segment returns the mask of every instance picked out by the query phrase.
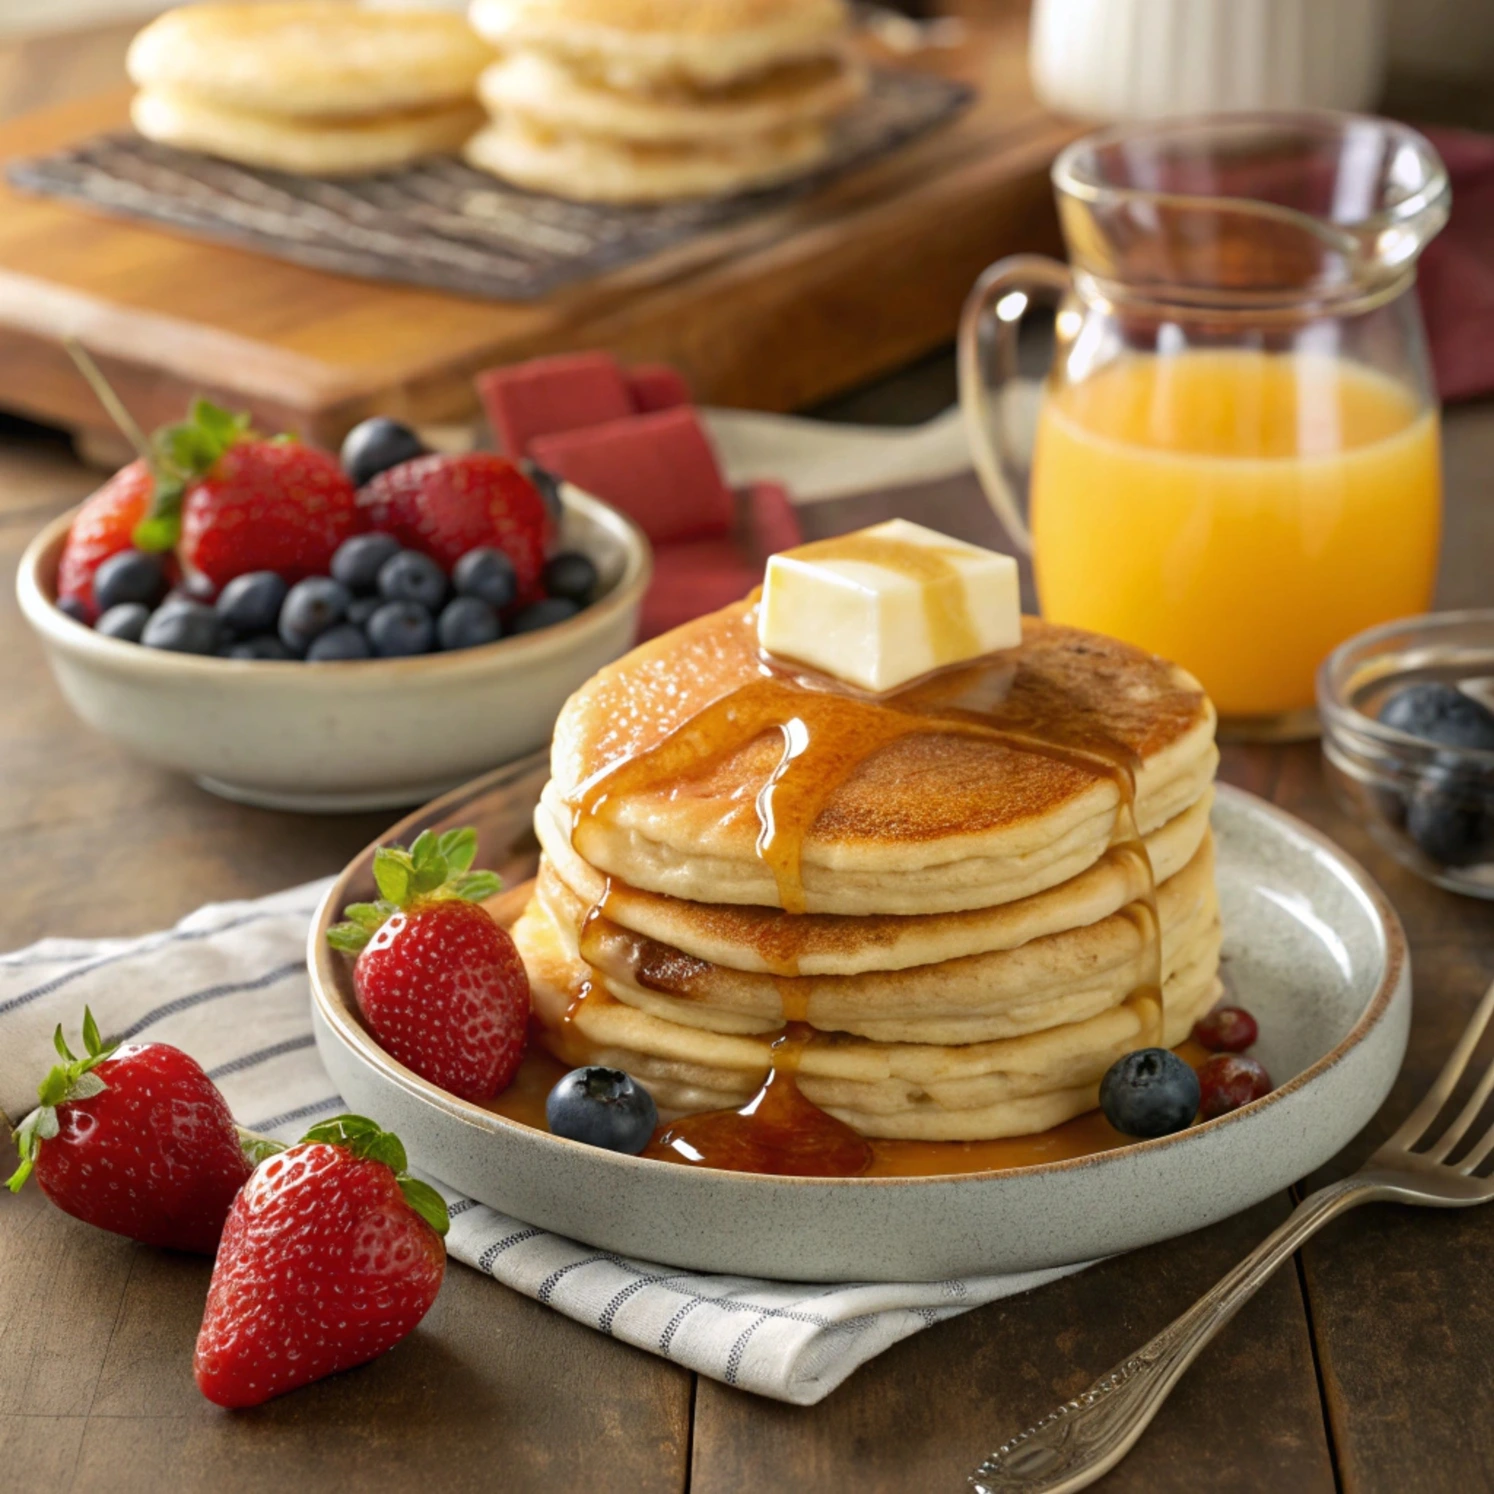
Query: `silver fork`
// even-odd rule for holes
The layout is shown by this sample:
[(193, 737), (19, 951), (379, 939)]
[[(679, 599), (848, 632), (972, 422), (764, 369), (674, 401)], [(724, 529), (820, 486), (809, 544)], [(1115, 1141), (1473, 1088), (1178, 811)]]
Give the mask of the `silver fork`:
[(1492, 984), (1435, 1083), (1401, 1127), (1358, 1171), (1305, 1197), (1285, 1222), (1208, 1293), (1136, 1353), (1077, 1396), (991, 1454), (968, 1479), (975, 1494), (1067, 1494), (1088, 1487), (1116, 1465), (1134, 1445), (1194, 1358), (1277, 1268), (1330, 1219), (1360, 1204), (1381, 1201), (1447, 1208), (1466, 1207), (1494, 1199), (1494, 1179), (1473, 1176), (1494, 1150), (1494, 1125), (1454, 1165), (1447, 1163), (1494, 1089), (1494, 1062), (1486, 1069), (1472, 1094), (1445, 1132), (1427, 1151), (1414, 1151), (1453, 1094), (1494, 1010), (1494, 988)]

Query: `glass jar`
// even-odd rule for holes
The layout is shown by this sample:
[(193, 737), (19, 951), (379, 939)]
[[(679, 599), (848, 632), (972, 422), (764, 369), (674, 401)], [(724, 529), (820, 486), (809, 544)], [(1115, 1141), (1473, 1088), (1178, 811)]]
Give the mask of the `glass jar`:
[[(976, 471), (1014, 542), (1032, 552), (1040, 606), (1049, 619), (1113, 635), (1175, 660), (1195, 674), (1216, 701), (1227, 734), (1262, 737), (1304, 736), (1315, 730), (1314, 674), (1335, 645), (1372, 624), (1428, 608), (1440, 541), (1441, 483), (1437, 413), (1414, 283), (1416, 257), (1446, 221), (1450, 195), (1444, 166), (1423, 136), (1385, 120), (1322, 112), (1227, 115), (1119, 126), (1082, 139), (1059, 156), (1052, 173), (1072, 268), (1034, 255), (1003, 260), (982, 275), (966, 304), (959, 335), (960, 389)], [(1015, 370), (1016, 326), (1033, 300), (1056, 302), (1056, 353), (1041, 405), (1029, 479), (1030, 517), (1017, 499), (1023, 477), (1001, 390)]]

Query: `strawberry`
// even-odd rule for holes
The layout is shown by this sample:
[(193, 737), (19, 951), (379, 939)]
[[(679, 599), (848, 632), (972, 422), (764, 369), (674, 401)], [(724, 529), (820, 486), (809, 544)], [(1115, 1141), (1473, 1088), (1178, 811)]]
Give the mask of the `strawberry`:
[(366, 1362), (388, 1351), (416, 1327), (436, 1298), (444, 1275), (447, 1210), (436, 1190), (408, 1175), (405, 1152), (398, 1138), (362, 1117), (345, 1115), (315, 1127), (298, 1144), (264, 1160), (236, 1198), (223, 1231), (194, 1356), (194, 1376), (203, 1395), (221, 1407), (250, 1407), (328, 1375)]
[(133, 547), (133, 532), (151, 505), (154, 478), (145, 461), (135, 461), (120, 470), (84, 503), (70, 528), (59, 563), (57, 587), (59, 599), (74, 598), (81, 603), (90, 622), (96, 618), (98, 611), (92, 589), (93, 575), (106, 558)]
[(392, 533), (404, 546), (426, 553), (450, 572), (466, 552), (489, 545), (503, 551), (514, 565), (519, 584), (520, 605), (542, 596), (539, 579), (554, 527), (538, 489), (509, 460), (491, 453), (474, 452), (458, 455), (434, 454), (404, 462), (379, 473), (358, 492), (358, 504), (370, 527)]
[(408, 850), (382, 846), (375, 854), (374, 875), (381, 897), (376, 903), (350, 905), (328, 936), (333, 947), (358, 955), (352, 976), (359, 1010), (376, 1040), (396, 1059), (421, 1076), (462, 1098), (485, 1101), (508, 1086), (523, 1056), (530, 1010), (529, 980), (511, 938), (479, 903), (501, 886), (494, 873), (468, 871), (476, 851), (476, 832), (467, 828), (437, 836), (424, 831)]
[(288, 438), (263, 439), (248, 429), (248, 416), (234, 415), (198, 398), (187, 421), (161, 429), (152, 437), (157, 485), (150, 512), (134, 532), (135, 543), (142, 549), (166, 550), (177, 546), (181, 561), (220, 588), (239, 574), (273, 570), (289, 581), (328, 572), (333, 552), (361, 527), (354, 488), (333, 456)]
[(53, 1041), (64, 1064), (54, 1067), (39, 1088), (40, 1105), (15, 1133), (22, 1161), (7, 1185), (16, 1192), (33, 1171), (45, 1195), (62, 1210), (86, 1222), (148, 1244), (213, 1255), (232, 1202), (252, 1170), (226, 1102), (201, 1067), (186, 1054), (164, 1043), (104, 1046), (92, 1014), (85, 1009), (83, 1029), (86, 1057), (76, 1058), (68, 1048), (59, 1023)]

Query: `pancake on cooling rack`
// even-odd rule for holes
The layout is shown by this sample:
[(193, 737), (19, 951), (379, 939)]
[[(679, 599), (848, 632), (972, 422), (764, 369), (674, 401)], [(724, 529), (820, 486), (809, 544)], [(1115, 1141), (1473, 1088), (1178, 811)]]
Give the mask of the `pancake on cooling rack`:
[(523, 187), (582, 200), (642, 202), (720, 195), (769, 185), (812, 169), (828, 152), (827, 124), (863, 94), (866, 74), (847, 52), (849, 14), (842, 0), (473, 0), (471, 24), (503, 54), (482, 76), (479, 95), (493, 119), (467, 146), (468, 162)]
[[(803, 1097), (865, 1137), (963, 1141), (1033, 1134), (1095, 1107), (1097, 1082), (1117, 1057), (1151, 1040), (1176, 1045), (1218, 997), (1219, 921), (1208, 814), (1217, 759), (1212, 705), (1191, 677), (1166, 661), (1106, 638), (1025, 618), (1019, 646), (923, 678), (890, 697), (825, 690), (806, 676), (765, 671), (751, 599), (654, 639), (594, 676), (561, 712), (536, 828), (544, 853), (533, 897), (515, 928), (546, 1045), (565, 1062), (615, 1065), (644, 1083), (666, 1116), (732, 1109), (758, 1093), (786, 1030), (798, 1033), (797, 1084)], [(1131, 998), (1161, 981), (1162, 1015)], [(793, 829), (791, 860), (764, 849)], [(785, 790), (765, 811), (764, 786)]]
[(348, 175), (393, 168), (430, 154), (458, 150), (482, 121), (474, 86), (493, 55), (460, 16), (435, 12), (369, 12), (344, 3), (302, 0), (297, 3), (196, 4), (165, 13), (134, 38), (126, 68), (139, 90), (132, 104), (132, 122), (148, 139), (258, 167), (316, 176)]

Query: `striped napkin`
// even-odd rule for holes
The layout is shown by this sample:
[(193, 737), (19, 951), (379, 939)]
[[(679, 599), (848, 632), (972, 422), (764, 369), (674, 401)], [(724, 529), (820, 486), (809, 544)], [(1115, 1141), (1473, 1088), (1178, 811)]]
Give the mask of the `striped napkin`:
[[(205, 906), (168, 931), (128, 940), (46, 940), (0, 959), (0, 1108), (17, 1123), (34, 1105), (36, 1086), (52, 1060), (51, 1032), (59, 1022), (75, 1037), (88, 1004), (107, 1038), (168, 1042), (195, 1056), (219, 1085), (241, 1125), (285, 1141), (296, 1140), (308, 1126), (343, 1109), (313, 1045), (303, 950), (311, 916), (328, 883), (319, 881), (259, 900)], [(446, 1248), (454, 1258), (586, 1325), (731, 1385), (798, 1405), (818, 1402), (862, 1364), (905, 1336), (974, 1307), (1033, 1288), (1081, 1267), (926, 1283), (813, 1285), (691, 1273), (614, 1255), (562, 1238), (443, 1189), (453, 1217)]]

